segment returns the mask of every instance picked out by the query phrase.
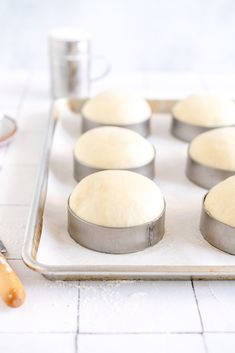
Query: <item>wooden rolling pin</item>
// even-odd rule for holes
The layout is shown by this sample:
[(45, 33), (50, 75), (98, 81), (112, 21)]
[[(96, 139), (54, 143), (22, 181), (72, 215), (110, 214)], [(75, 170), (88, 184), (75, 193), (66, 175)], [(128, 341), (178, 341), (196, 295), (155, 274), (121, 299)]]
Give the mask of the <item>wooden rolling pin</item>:
[(9, 306), (15, 308), (20, 306), (24, 303), (25, 299), (25, 291), (23, 286), (21, 282), (14, 271), (13, 270), (8, 263), (5, 257), (5, 256), (0, 253), (0, 294), (4, 302)]

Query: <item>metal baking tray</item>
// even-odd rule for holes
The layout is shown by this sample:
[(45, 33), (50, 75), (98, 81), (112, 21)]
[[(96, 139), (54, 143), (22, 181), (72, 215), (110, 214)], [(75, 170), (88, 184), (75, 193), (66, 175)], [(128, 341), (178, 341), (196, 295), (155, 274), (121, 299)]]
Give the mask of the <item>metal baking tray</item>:
[[(223, 265), (215, 266), (176, 265), (172, 263), (164, 265), (151, 265), (140, 263), (139, 265), (127, 264), (103, 265), (99, 263), (95, 264), (82, 264), (78, 266), (72, 265), (51, 265), (38, 261), (37, 257), (43, 229), (43, 223), (44, 211), (47, 193), (47, 188), (50, 157), (55, 128), (59, 119), (60, 111), (60, 105), (62, 101), (68, 106), (71, 111), (78, 113), (84, 101), (71, 98), (66, 100), (66, 98), (55, 101), (52, 106), (47, 130), (46, 132), (41, 161), (39, 168), (31, 207), (26, 230), (25, 239), (22, 251), (22, 258), (25, 264), (30, 268), (40, 273), (50, 280), (81, 280), (102, 279), (115, 280), (126, 279), (130, 280), (139, 279), (145, 280), (156, 279), (188, 279), (192, 278), (197, 279), (235, 279), (235, 259), (230, 261), (231, 263)], [(154, 113), (170, 113), (172, 107), (176, 102), (176, 100), (156, 100), (149, 101)], [(114, 257), (120, 255), (110, 255)], [(177, 227), (177, 224), (173, 226)]]

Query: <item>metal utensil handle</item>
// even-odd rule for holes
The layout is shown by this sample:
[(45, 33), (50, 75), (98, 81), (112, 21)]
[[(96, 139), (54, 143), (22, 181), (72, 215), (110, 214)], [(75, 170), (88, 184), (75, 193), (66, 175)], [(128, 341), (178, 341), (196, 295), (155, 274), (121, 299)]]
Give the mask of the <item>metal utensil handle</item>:
[(93, 58), (98, 61), (102, 61), (104, 64), (104, 68), (102, 73), (97, 76), (93, 77), (90, 77), (90, 81), (94, 81), (93, 82), (103, 78), (103, 77), (107, 76), (107, 75), (110, 71), (111, 70), (111, 66), (110, 64), (105, 57), (105, 56), (97, 54), (98, 55), (94, 55)]
[(13, 307), (18, 307), (22, 305), (24, 303), (25, 299), (25, 291), (23, 286), (21, 282), (14, 271), (13, 270), (8, 263), (5, 257), (1, 254), (0, 255), (0, 294), (3, 300), (8, 306)]

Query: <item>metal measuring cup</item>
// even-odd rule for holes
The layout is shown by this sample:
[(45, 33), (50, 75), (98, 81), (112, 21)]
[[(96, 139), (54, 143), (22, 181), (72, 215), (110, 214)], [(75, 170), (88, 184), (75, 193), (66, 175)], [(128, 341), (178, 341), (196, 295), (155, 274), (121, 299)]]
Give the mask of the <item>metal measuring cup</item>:
[(59, 28), (52, 30), (49, 34), (49, 53), (50, 63), (51, 85), (51, 94), (54, 99), (64, 97), (74, 97), (85, 98), (89, 96), (91, 83), (106, 76), (110, 69), (106, 60), (101, 55), (93, 57), (97, 60), (102, 60), (104, 63), (104, 70), (99, 76), (92, 78), (91, 75), (91, 64), (93, 58), (91, 54), (91, 35), (86, 31), (76, 28), (63, 27), (65, 28)]

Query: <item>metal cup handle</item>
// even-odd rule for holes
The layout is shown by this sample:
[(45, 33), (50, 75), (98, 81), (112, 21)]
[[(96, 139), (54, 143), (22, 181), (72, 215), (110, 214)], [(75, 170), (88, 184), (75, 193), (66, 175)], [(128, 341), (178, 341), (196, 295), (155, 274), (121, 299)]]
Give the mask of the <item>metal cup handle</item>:
[(93, 58), (98, 61), (102, 61), (104, 64), (104, 68), (102, 73), (97, 76), (91, 77), (90, 76), (90, 81), (94, 81), (93, 82), (103, 78), (104, 77), (110, 72), (111, 68), (110, 64), (105, 57), (106, 56), (100, 55), (94, 55)]

